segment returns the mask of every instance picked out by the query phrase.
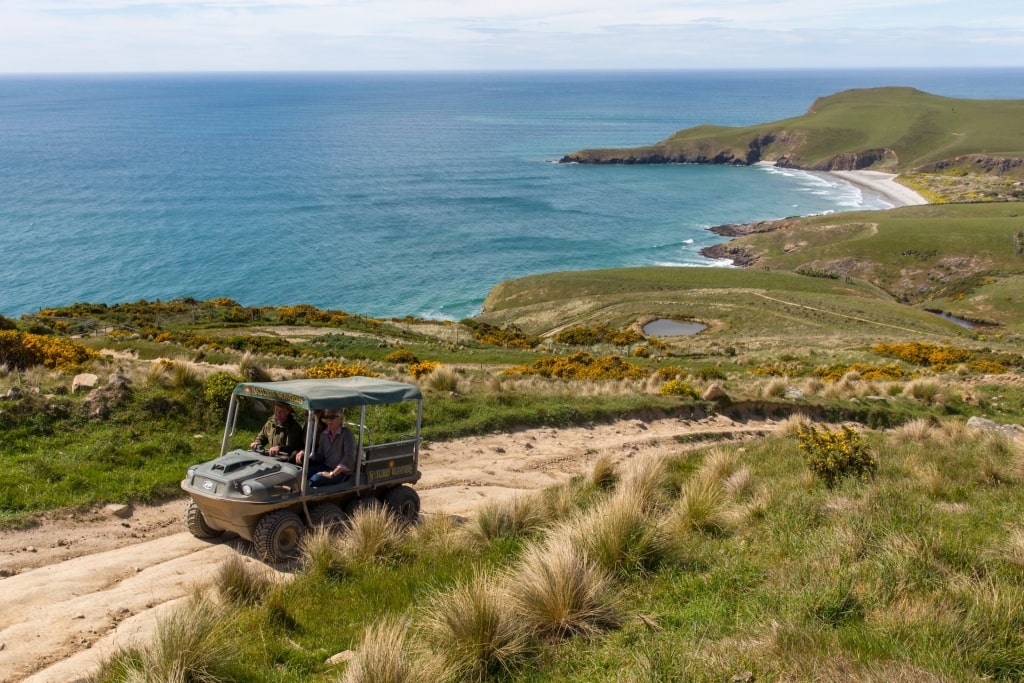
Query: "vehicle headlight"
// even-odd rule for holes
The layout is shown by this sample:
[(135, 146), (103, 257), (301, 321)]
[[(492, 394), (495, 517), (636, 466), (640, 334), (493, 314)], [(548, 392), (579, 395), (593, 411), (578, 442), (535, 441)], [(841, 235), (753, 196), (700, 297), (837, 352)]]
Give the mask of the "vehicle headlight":
[(241, 487), (241, 493), (245, 496), (252, 496), (252, 488), (250, 484), (243, 484)]
[(196, 472), (196, 467), (189, 467), (186, 476), (188, 480), (192, 480), (195, 476)]

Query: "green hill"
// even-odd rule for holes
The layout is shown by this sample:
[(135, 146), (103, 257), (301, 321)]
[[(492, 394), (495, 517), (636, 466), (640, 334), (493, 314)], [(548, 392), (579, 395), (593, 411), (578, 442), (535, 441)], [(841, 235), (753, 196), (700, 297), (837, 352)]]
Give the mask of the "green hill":
[[(705, 321), (712, 328), (688, 343), (691, 348), (728, 344), (763, 349), (818, 346), (824, 348), (847, 347), (915, 336), (928, 339), (965, 337), (987, 332), (1012, 340), (1024, 332), (1024, 311), (1019, 293), (1024, 277), (1024, 221), (1020, 202), (909, 207), (887, 211), (857, 212), (730, 226), (735, 239), (704, 251), (711, 256), (734, 259), (746, 269), (654, 267), (544, 274), (502, 282), (488, 295), (481, 318), (493, 324), (513, 323), (534, 334), (551, 334), (568, 325), (601, 323), (621, 326), (659, 317)], [(971, 332), (933, 314), (935, 310), (987, 324)]]
[(895, 172), (940, 170), (952, 166), (1024, 177), (1024, 100), (972, 100), (941, 97), (906, 87), (849, 90), (816, 100), (803, 116), (748, 127), (702, 126), (681, 130), (665, 140), (646, 147), (618, 149), (585, 149), (564, 156), (562, 163), (623, 164), (668, 163), (707, 163), (745, 165), (761, 162), (812, 170), (848, 170), (870, 168)]

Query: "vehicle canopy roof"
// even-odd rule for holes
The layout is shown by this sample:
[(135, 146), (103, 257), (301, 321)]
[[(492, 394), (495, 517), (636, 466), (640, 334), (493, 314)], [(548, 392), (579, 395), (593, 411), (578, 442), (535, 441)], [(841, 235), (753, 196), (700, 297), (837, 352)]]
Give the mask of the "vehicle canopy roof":
[(238, 384), (233, 391), (234, 395), (282, 402), (309, 410), (399, 403), (403, 401), (422, 399), (421, 390), (414, 385), (390, 380), (360, 376), (343, 378), (327, 379), (302, 379), (271, 382), (248, 382)]

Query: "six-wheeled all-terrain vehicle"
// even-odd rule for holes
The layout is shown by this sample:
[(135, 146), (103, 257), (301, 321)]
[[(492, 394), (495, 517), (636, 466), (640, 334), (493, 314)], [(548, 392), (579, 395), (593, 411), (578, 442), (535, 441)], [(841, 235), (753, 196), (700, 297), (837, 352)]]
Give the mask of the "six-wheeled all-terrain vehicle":
[[(405, 522), (415, 522), (419, 513), (419, 497), (409, 485), (419, 481), (418, 459), (422, 416), (422, 395), (418, 387), (401, 382), (365, 377), (241, 383), (234, 389), (228, 409), (220, 457), (189, 468), (181, 486), (191, 497), (184, 512), (188, 529), (198, 538), (214, 538), (231, 531), (252, 542), (258, 554), (267, 561), (278, 562), (295, 557), (305, 529), (343, 523), (358, 507), (384, 505)], [(250, 449), (229, 449), (243, 400), (283, 403), (307, 411), (305, 453), (314, 453), (323, 426), (319, 418), (326, 410), (345, 410), (356, 442), (355, 470), (337, 483), (313, 487), (307, 482), (308, 457), (300, 464), (286, 462)], [(367, 421), (368, 411), (392, 410), (390, 425), (407, 423), (412, 433), (374, 444)], [(410, 402), (403, 413), (400, 404)], [(354, 423), (356, 410), (360, 421)]]

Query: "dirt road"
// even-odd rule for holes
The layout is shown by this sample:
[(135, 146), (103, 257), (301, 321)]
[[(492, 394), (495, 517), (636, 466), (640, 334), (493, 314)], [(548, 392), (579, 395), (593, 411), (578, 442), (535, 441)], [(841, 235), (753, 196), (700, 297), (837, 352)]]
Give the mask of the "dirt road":
[[(251, 550), (239, 539), (211, 543), (200, 541), (183, 530), (183, 499), (162, 504), (118, 511), (109, 509), (75, 517), (56, 515), (32, 530), (4, 533), (0, 539), (0, 682), (63, 683), (83, 680), (117, 649), (150, 637), (157, 620), (190, 594), (194, 586), (210, 582), (224, 558)], [(431, 444), (421, 455), (422, 480), (417, 486), (424, 514), (470, 514), (482, 501), (502, 499), (565, 481), (588, 470), (599, 455), (607, 453), (623, 465), (633, 458), (666, 456), (694, 446), (690, 440), (702, 433), (718, 438), (727, 433), (740, 440), (773, 430), (771, 421), (738, 423), (720, 415), (700, 420), (662, 419), (650, 421), (633, 420), (571, 429), (538, 429)], [(688, 445), (680, 445), (679, 436), (686, 436)]]

